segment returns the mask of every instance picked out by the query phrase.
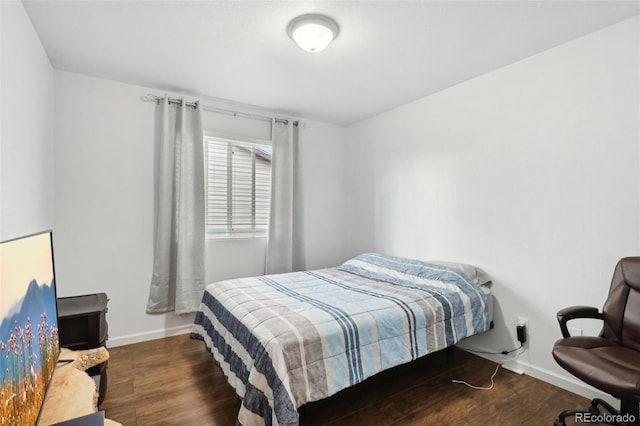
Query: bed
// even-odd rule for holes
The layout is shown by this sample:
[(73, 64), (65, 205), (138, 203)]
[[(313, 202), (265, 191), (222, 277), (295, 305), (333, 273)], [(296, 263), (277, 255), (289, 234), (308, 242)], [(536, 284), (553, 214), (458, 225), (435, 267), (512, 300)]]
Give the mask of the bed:
[(243, 425), (299, 425), (298, 408), (308, 402), (324, 399), (377, 373), (455, 344), (467, 337), (490, 329), (492, 307), (488, 277), (479, 269), (468, 265), (428, 262), (366, 252), (334, 268), (234, 279), (208, 285), (193, 324), (191, 338), (202, 339), (242, 401), (237, 421)]

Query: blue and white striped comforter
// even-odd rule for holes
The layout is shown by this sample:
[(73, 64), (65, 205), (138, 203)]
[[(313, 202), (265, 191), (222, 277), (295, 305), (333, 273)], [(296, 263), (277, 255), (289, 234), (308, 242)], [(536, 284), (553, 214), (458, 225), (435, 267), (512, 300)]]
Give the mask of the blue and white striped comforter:
[(238, 418), (241, 425), (298, 425), (298, 406), (328, 397), (379, 372), (452, 345), (464, 338), (488, 330), (490, 321), (486, 295), (469, 277), (457, 270), (413, 260), (371, 253), (358, 256), (335, 268), (229, 280), (212, 284), (207, 287), (192, 330), (192, 337), (202, 339), (243, 401)]

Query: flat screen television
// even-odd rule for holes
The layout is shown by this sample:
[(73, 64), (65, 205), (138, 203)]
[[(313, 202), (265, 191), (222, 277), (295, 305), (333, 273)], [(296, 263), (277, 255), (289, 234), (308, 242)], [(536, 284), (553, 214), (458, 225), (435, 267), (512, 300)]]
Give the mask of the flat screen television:
[(52, 239), (52, 233), (48, 231), (0, 243), (0, 420), (0, 424), (19, 425), (36, 425), (59, 354), (59, 344), (56, 294)]

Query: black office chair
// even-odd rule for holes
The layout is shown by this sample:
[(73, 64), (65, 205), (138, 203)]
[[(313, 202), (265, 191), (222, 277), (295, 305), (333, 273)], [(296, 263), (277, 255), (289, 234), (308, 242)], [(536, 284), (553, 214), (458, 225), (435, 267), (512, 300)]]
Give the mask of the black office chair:
[[(557, 315), (563, 337), (556, 342), (552, 353), (559, 365), (581, 380), (620, 400), (620, 411), (601, 399), (593, 399), (587, 411), (568, 410), (561, 413), (555, 422), (554, 426), (565, 426), (565, 418), (574, 416), (578, 420), (605, 420), (600, 423), (616, 425), (640, 425), (639, 405), (640, 399), (640, 256), (620, 259), (615, 269), (608, 297), (601, 313), (596, 307), (576, 306), (561, 310)], [(577, 318), (591, 318), (603, 320), (603, 329), (599, 337), (570, 336), (567, 327), (567, 322)], [(607, 412), (601, 412), (600, 407), (604, 408)]]

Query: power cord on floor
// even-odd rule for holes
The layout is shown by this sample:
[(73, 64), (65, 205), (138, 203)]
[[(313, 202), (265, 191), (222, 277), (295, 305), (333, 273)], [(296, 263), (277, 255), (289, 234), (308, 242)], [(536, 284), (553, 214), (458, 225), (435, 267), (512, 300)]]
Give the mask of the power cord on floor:
[(451, 380), (452, 383), (461, 384), (463, 384), (471, 388), (479, 390), (489, 390), (493, 388), (494, 384), (494, 378), (497, 373), (499, 368), (502, 364), (497, 364), (495, 371), (493, 373), (490, 378), (491, 384), (489, 387), (483, 387), (470, 384), (468, 382), (460, 380), (455, 379)]
[[(486, 387), (479, 386), (473, 385), (465, 381), (456, 379), (452, 379), (451, 382), (455, 384), (463, 384), (471, 388), (478, 390), (491, 390), (494, 386), (494, 378), (502, 364), (502, 363), (511, 361), (515, 360), (520, 354), (517, 354), (510, 359), (502, 361), (503, 362), (497, 364), (495, 369), (493, 373), (490, 377), (490, 382), (491, 382), (490, 386)], [(509, 351), (503, 351), (499, 353), (490, 352), (472, 351), (469, 352), (492, 354), (502, 354), (504, 355), (518, 350), (523, 348), (522, 343), (520, 347)]]

